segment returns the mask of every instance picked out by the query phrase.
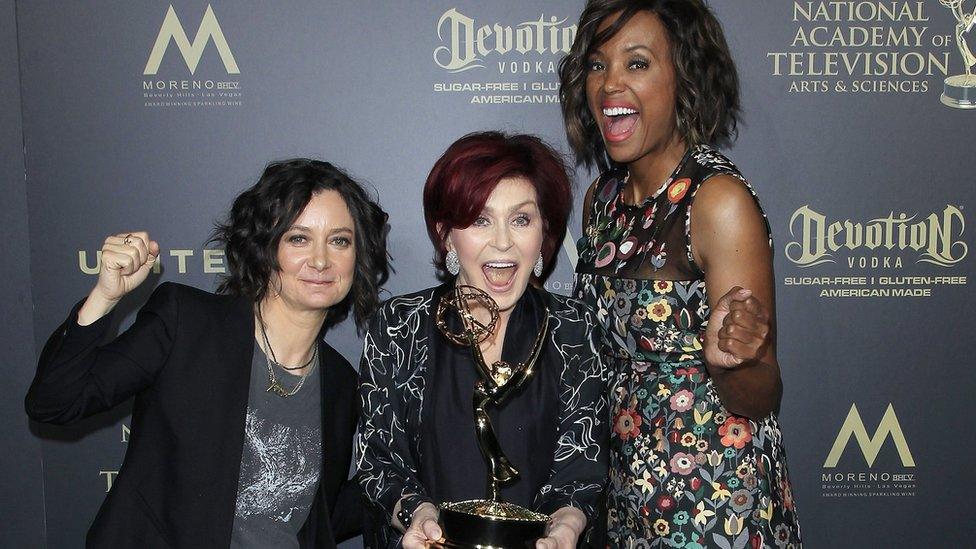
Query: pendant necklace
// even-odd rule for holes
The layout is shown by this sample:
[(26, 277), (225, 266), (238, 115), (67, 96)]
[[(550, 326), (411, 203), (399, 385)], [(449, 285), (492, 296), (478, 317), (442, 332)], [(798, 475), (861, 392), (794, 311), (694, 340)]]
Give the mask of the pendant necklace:
[[(290, 367), (285, 366), (278, 363), (268, 337), (262, 315), (260, 309), (260, 305), (257, 308), (257, 317), (265, 347), (267, 349), (266, 356), (269, 380), (269, 386), (266, 392), (271, 392), (285, 398), (295, 395), (303, 386), (307, 378), (312, 372), (317, 365), (318, 349), (318, 341), (313, 342), (311, 357), (306, 363), (300, 366)], [(275, 364), (284, 370), (289, 371), (298, 370), (307, 367), (311, 364), (311, 369), (301, 376), (295, 387), (290, 391), (286, 390), (276, 377), (274, 371)]]

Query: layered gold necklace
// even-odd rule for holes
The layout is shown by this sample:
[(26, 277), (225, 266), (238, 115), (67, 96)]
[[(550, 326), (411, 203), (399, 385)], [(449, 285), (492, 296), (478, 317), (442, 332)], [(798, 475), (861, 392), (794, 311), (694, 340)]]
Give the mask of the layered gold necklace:
[[(302, 365), (291, 367), (285, 366), (279, 363), (271, 346), (259, 304), (256, 308), (256, 317), (260, 328), (266, 351), (265, 353), (269, 379), (269, 386), (266, 391), (285, 398), (295, 395), (303, 386), (307, 378), (314, 370), (318, 363), (318, 342), (317, 338), (312, 344), (311, 355), (308, 361)], [(299, 370), (311, 366), (300, 378), (295, 387), (289, 391), (280, 382), (275, 375), (275, 366), (287, 371), (292, 371)]]

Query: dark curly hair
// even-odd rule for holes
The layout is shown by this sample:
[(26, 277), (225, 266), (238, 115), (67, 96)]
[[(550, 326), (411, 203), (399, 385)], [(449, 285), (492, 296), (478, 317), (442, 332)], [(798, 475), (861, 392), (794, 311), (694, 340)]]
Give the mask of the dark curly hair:
[[(588, 107), (586, 95), (587, 60), (592, 51), (610, 39), (638, 12), (648, 11), (657, 15), (667, 32), (676, 79), (676, 110), (679, 132), (687, 145), (709, 144), (719, 146), (732, 142), (736, 136), (740, 112), (738, 75), (720, 23), (703, 0), (589, 0), (581, 15), (578, 25), (578, 33), (570, 52), (559, 64), (560, 100), (568, 138), (578, 163), (590, 167), (595, 164), (604, 171), (614, 163), (608, 156), (595, 120)], [(619, 13), (616, 20), (601, 32), (597, 32), (604, 20)]]
[(429, 236), (435, 248), (434, 264), (440, 280), (452, 279), (445, 267), (446, 239), (452, 229), (463, 229), (470, 226), (482, 211), (495, 188), (502, 179), (523, 177), (529, 181), (536, 191), (538, 208), (544, 224), (542, 250), (544, 269), (539, 280), (545, 280), (554, 268), (557, 251), (565, 235), (567, 220), (572, 208), (572, 189), (566, 164), (558, 153), (538, 137), (525, 134), (508, 135), (494, 130), (468, 134), (454, 142), (436, 162), (427, 179), (423, 193), (424, 216)]
[(324, 325), (330, 327), (344, 320), (352, 309), (358, 330), (363, 331), (369, 318), (378, 307), (380, 287), (388, 280), (390, 270), (386, 242), (388, 230), (387, 215), (361, 186), (340, 169), (327, 162), (298, 158), (269, 163), (257, 183), (236, 197), (225, 220), (217, 224), (210, 241), (223, 246), (227, 258), (228, 272), (219, 284), (218, 293), (242, 296), (258, 302), (266, 296), (273, 274), (280, 270), (277, 255), (280, 239), (316, 193), (330, 190), (338, 192), (343, 199), (354, 221), (356, 259), (354, 279), (349, 294), (339, 303), (329, 308)]

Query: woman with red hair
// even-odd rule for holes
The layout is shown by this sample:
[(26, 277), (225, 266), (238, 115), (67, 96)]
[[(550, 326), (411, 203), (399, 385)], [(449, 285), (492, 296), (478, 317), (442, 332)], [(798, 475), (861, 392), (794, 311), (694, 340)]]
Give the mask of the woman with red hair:
[[(372, 511), (365, 527), (367, 547), (421, 547), (442, 537), (436, 503), (484, 498), (488, 469), (479, 445), (471, 402), (480, 381), (473, 353), (464, 345), (453, 345), (441, 330), (446, 323), (454, 334), (467, 325), (458, 315), (437, 315), (443, 298), (451, 299), (457, 286), (473, 286), (497, 304), (497, 322), (477, 346), (486, 364), (515, 364), (535, 355), (532, 378), (488, 413), (500, 446), (519, 474), (513, 482), (503, 483), (499, 493), (504, 500), (550, 516), (549, 525), (536, 547), (574, 548), (588, 524), (594, 523), (607, 472), (607, 444), (609, 439), (608, 380), (597, 351), (598, 321), (581, 302), (546, 292), (539, 285), (551, 268), (565, 231), (572, 195), (565, 165), (554, 151), (536, 137), (487, 132), (468, 135), (453, 143), (432, 168), (424, 190), (424, 210), (441, 286), (388, 300), (374, 318), (366, 338), (361, 370), (360, 478)], [(487, 325), (490, 306), (472, 305), (471, 314)]]

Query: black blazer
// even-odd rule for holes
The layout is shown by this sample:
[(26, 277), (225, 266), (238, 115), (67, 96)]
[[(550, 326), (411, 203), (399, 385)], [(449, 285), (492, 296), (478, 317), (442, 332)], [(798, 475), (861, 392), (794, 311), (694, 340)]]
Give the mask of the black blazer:
[[(88, 547), (228, 547), (231, 539), (243, 446), (251, 367), (255, 343), (252, 305), (247, 299), (216, 295), (179, 284), (164, 283), (155, 290), (129, 329), (111, 342), (101, 346), (111, 323), (111, 314), (84, 328), (76, 323), (79, 303), (49, 339), (41, 355), (38, 370), (26, 398), (26, 410), (32, 420), (64, 425), (109, 409), (135, 395), (128, 448), (120, 472), (87, 534)], [(299, 536), (301, 547), (332, 548), (337, 541), (353, 536), (360, 530), (362, 507), (357, 481), (347, 481), (357, 411), (355, 371), (345, 359), (322, 340), (320, 344), (322, 401), (323, 468), (316, 497)]]

